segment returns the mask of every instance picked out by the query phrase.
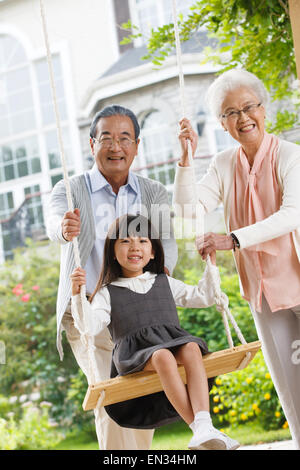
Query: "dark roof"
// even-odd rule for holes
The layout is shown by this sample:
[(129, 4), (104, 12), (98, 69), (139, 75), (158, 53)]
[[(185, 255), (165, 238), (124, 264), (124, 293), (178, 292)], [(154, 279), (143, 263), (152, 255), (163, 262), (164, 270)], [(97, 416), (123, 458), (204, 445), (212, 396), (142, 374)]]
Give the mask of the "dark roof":
[[(99, 78), (101, 78), (113, 75), (122, 72), (131, 68), (137, 67), (145, 64), (151, 62), (151, 59), (145, 60), (141, 58), (147, 54), (147, 49), (145, 45), (140, 47), (134, 48), (129, 49), (121, 55), (119, 59)], [(193, 37), (188, 40), (181, 43), (181, 48), (182, 54), (186, 54), (197, 53), (201, 52), (206, 46), (211, 45), (212, 47), (212, 41), (208, 39), (206, 32), (200, 31), (193, 35)], [(171, 55), (175, 55), (175, 49), (171, 54)]]

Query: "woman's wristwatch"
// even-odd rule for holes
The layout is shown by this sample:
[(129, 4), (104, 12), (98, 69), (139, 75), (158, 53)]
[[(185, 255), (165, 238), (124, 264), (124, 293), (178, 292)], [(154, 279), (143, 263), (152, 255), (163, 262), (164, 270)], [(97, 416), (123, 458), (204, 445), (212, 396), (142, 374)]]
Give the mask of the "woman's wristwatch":
[(231, 238), (232, 236), (233, 244), (233, 251), (237, 250), (236, 249), (236, 248), (240, 248), (240, 244), (238, 238), (232, 233), (230, 233)]

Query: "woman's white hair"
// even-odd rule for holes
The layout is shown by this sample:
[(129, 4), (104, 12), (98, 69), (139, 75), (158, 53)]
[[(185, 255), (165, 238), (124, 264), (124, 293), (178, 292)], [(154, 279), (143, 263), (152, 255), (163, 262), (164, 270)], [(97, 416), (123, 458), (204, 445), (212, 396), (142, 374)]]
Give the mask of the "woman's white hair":
[(257, 97), (259, 101), (266, 107), (269, 101), (269, 96), (261, 80), (253, 74), (243, 69), (232, 69), (225, 72), (221, 75), (212, 83), (208, 89), (205, 100), (212, 114), (216, 116), (219, 120), (220, 117), (222, 104), (227, 93), (242, 87), (249, 88)]

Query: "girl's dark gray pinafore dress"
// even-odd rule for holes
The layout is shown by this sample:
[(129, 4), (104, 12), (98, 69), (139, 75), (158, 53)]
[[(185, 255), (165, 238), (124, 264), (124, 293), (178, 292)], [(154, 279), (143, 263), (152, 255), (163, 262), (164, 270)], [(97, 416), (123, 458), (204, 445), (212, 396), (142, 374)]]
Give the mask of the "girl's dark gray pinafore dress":
[[(121, 375), (125, 375), (143, 370), (146, 363), (156, 350), (166, 348), (174, 352), (177, 347), (189, 342), (197, 342), (203, 355), (208, 353), (207, 345), (202, 339), (191, 335), (180, 327), (177, 311), (166, 274), (158, 274), (149, 292), (140, 294), (133, 291), (128, 288), (111, 285), (107, 285), (111, 301), (111, 322), (108, 327), (115, 345), (113, 350), (111, 370), (111, 378)], [(181, 419), (163, 391), (111, 405), (105, 406), (108, 415), (121, 426), (129, 428), (153, 429), (177, 420)]]

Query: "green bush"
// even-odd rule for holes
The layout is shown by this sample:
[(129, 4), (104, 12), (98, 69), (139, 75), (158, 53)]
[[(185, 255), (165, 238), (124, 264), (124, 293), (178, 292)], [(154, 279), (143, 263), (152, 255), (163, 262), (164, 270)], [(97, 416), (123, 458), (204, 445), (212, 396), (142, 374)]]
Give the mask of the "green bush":
[(220, 376), (216, 379), (211, 391), (211, 408), (215, 424), (223, 427), (229, 425), (234, 427), (242, 424), (246, 424), (253, 421), (257, 421), (265, 430), (278, 429), (282, 427), (287, 427), (287, 423), (272, 381), (260, 350), (247, 367), (243, 370)]
[(65, 425), (72, 423), (73, 404), (67, 400), (67, 394), (71, 377), (77, 373), (78, 366), (66, 341), (64, 341), (65, 356), (63, 362), (60, 361), (56, 346), (56, 301), (59, 273), (59, 259), (57, 246), (50, 244), (38, 246), (29, 241), (28, 247), (16, 250), (14, 259), (5, 263), (0, 269), (0, 274), (2, 281), (0, 287), (0, 339), (4, 342), (6, 349), (6, 364), (0, 365), (0, 394), (7, 396), (13, 395), (18, 396), (38, 391), (42, 399), (52, 403), (51, 416)]
[[(220, 273), (222, 291), (225, 292), (229, 299), (229, 308), (248, 343), (257, 340), (257, 334), (251, 312), (247, 302), (242, 297), (240, 293), (238, 277), (236, 270), (234, 260), (231, 251), (223, 251), (217, 252), (217, 263)], [(210, 351), (214, 351), (228, 348), (228, 343), (221, 314), (217, 310), (215, 306), (211, 306), (213, 307), (202, 309), (178, 308), (181, 326), (192, 334), (203, 338), (206, 342)], [(179, 258), (172, 276), (192, 285), (196, 285), (203, 275), (206, 264), (201, 258), (197, 251), (188, 251), (185, 249), (188, 245), (188, 240), (178, 240), (178, 244)], [(235, 331), (231, 328), (232, 337), (235, 345), (240, 343), (236, 335)], [(194, 241), (190, 241), (189, 244), (193, 245)]]
[(9, 413), (9, 416), (5, 419), (0, 417), (0, 450), (40, 450), (51, 449), (61, 441), (65, 436), (56, 430), (56, 424), (49, 419), (47, 403), (41, 403), (39, 407), (36, 406), (31, 403), (25, 403), (23, 406), (23, 411), (19, 421), (15, 418), (14, 413)]
[(88, 386), (87, 380), (84, 374), (80, 368), (76, 375), (71, 378), (70, 384), (67, 396), (68, 401), (73, 403), (73, 413), (72, 417), (75, 424), (79, 423), (81, 427), (86, 427), (84, 428), (88, 430), (94, 427), (94, 415), (92, 411), (83, 411), (82, 405), (85, 397)]
[[(192, 334), (203, 338), (206, 342), (210, 351), (222, 350), (228, 348), (228, 343), (224, 326), (221, 314), (214, 306), (205, 309), (185, 308), (178, 308), (181, 326)], [(221, 278), (221, 290), (225, 292), (229, 299), (229, 307), (243, 335), (247, 342), (257, 341), (257, 334), (252, 315), (248, 304), (241, 296), (239, 289), (238, 274), (225, 274), (223, 268), (219, 266)], [(201, 276), (196, 266), (185, 271), (185, 282), (189, 284), (196, 284), (198, 280)], [(230, 323), (232, 337), (234, 344), (237, 345), (241, 343)]]

